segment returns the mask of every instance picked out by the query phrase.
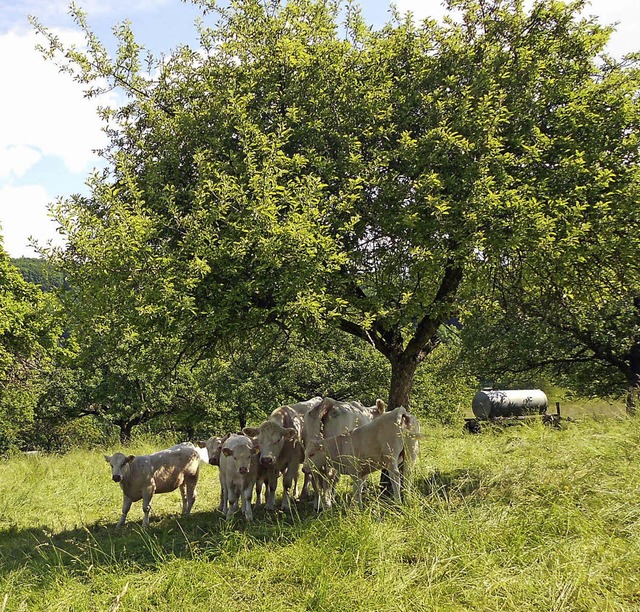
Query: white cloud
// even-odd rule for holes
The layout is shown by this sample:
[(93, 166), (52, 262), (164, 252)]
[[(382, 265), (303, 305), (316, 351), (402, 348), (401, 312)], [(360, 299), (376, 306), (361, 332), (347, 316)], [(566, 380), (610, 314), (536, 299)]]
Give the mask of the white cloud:
[[(73, 177), (86, 174), (101, 161), (93, 151), (107, 144), (107, 137), (102, 131), (103, 124), (97, 113), (97, 105), (113, 103), (114, 97), (98, 100), (85, 98), (81, 87), (65, 74), (61, 74), (52, 62), (44, 60), (34, 46), (41, 41), (34, 32), (13, 30), (0, 35), (0, 80), (4, 91), (0, 99), (0, 219), (5, 248), (12, 257), (35, 252), (27, 248), (27, 237), (32, 235), (43, 243), (50, 237), (57, 241), (54, 223), (47, 216), (47, 205), (58, 195), (67, 196), (69, 192), (49, 194), (53, 184), (77, 184)], [(65, 43), (75, 42), (79, 47), (84, 40), (77, 31), (61, 30), (56, 32)], [(46, 177), (46, 186), (36, 184)]]
[(21, 177), (34, 165), (42, 158), (42, 154), (30, 146), (20, 145), (5, 145), (0, 147), (0, 179), (8, 179)]
[[(98, 158), (92, 151), (107, 144), (106, 136), (101, 132), (102, 123), (96, 112), (98, 101), (85, 99), (81, 87), (66, 75), (60, 73), (53, 63), (45, 61), (35, 49), (36, 42), (41, 42), (34, 33), (21, 33), (13, 31), (0, 36), (0, 55), (3, 59), (0, 69), (0, 80), (3, 84), (4, 95), (0, 96), (0, 151), (32, 149), (44, 156), (55, 156), (61, 158), (69, 171), (78, 173), (85, 170)], [(77, 32), (60, 31), (61, 39), (82, 42)], [(32, 155), (31, 159), (34, 164), (38, 159)]]
[(20, 187), (6, 186), (0, 187), (0, 233), (5, 250), (13, 257), (27, 256), (32, 257), (37, 256), (36, 251), (28, 246), (30, 242), (30, 236), (44, 247), (50, 241), (57, 246), (61, 246), (64, 242), (62, 236), (56, 232), (57, 224), (49, 217), (47, 208), (52, 198), (43, 186), (36, 185), (29, 185)]

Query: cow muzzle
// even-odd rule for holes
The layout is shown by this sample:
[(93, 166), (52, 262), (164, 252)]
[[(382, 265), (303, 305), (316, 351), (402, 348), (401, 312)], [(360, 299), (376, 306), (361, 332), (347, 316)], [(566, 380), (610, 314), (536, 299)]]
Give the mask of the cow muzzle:
[(239, 473), (244, 474), (250, 473), (249, 472), (249, 468), (244, 466), (241, 466), (239, 469)]
[(269, 466), (274, 462), (273, 457), (267, 456), (263, 457), (262, 457), (260, 461), (263, 466)]
[(116, 474), (112, 476), (112, 480), (117, 483), (119, 483), (122, 479), (121, 475), (117, 474)]
[(219, 459), (217, 458), (210, 458), (209, 461), (210, 465), (215, 466), (219, 466)]

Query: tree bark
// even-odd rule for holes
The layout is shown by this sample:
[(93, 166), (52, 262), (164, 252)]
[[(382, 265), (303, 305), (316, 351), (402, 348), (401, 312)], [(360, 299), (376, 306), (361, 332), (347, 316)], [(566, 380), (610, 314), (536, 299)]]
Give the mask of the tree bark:
[(132, 430), (135, 424), (131, 422), (122, 422), (118, 424), (120, 429), (119, 436), (121, 445), (127, 445), (131, 440)]
[(420, 361), (419, 356), (409, 354), (405, 351), (396, 358), (391, 359), (391, 377), (389, 397), (389, 409), (392, 410), (397, 407), (402, 406), (408, 409), (415, 373)]

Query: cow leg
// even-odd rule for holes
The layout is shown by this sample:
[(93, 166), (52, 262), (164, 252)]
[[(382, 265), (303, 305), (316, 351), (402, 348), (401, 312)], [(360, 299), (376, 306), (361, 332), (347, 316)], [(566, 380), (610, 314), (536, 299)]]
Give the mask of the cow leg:
[(227, 490), (228, 499), (227, 520), (229, 520), (233, 514), (234, 514), (238, 507), (238, 494), (236, 489), (232, 486)]
[(226, 513), (227, 507), (227, 493), (226, 488), (221, 479), (220, 480), (220, 501), (218, 507), (218, 512)]
[(319, 511), (324, 510), (328, 510), (332, 508), (332, 503), (331, 484), (327, 482), (323, 482), (322, 487), (322, 494), (319, 498), (318, 509)]
[(397, 462), (394, 462), (390, 467), (388, 472), (391, 483), (393, 494), (394, 499), (400, 502), (402, 501), (401, 496), (401, 474)]
[(334, 499), (340, 475), (335, 469), (329, 467), (328, 472), (328, 483), (327, 492), (329, 503), (329, 508), (330, 508)]
[(283, 476), (283, 490), (282, 509), (286, 511), (290, 511), (291, 507), (290, 500), (289, 491), (293, 484), (294, 490), (296, 481), (297, 483), (298, 470), (299, 466), (297, 464), (294, 469), (294, 466), (289, 466), (285, 472)]
[(275, 510), (275, 501), (276, 491), (278, 479), (278, 471), (270, 467), (268, 475), (268, 483), (267, 502), (265, 506), (265, 509), (270, 511)]
[(304, 478), (302, 490), (299, 499), (301, 501), (309, 500), (308, 499), (310, 496), (310, 490), (312, 482), (311, 474), (304, 473)]
[(322, 499), (324, 494), (323, 483), (324, 482), (320, 476), (320, 475), (313, 473), (312, 478), (313, 486), (316, 494), (314, 502), (314, 509), (318, 514), (322, 509)]
[(186, 482), (182, 482), (184, 483), (179, 486), (179, 488), (182, 500), (182, 516), (186, 516), (186, 511), (188, 504), (188, 499), (187, 495)]
[(124, 524), (128, 513), (130, 509), (132, 504), (132, 500), (124, 494), (123, 499), (122, 513), (116, 527), (122, 527)]
[(333, 494), (337, 481), (334, 474), (321, 473), (321, 474), (316, 475), (316, 486), (318, 491), (317, 500), (317, 511), (328, 510), (332, 507)]
[(183, 507), (182, 512), (183, 516), (189, 516), (189, 515), (197, 497), (197, 481), (198, 479), (197, 474), (194, 476), (186, 478), (184, 483), (180, 488), (183, 500)]
[(298, 491), (298, 481), (299, 475), (298, 471), (296, 471), (293, 477), (292, 484), (292, 489), (291, 494), (295, 500), (296, 497), (297, 499)]
[(264, 482), (263, 478), (259, 478), (256, 482), (255, 488), (256, 494), (256, 506), (258, 506), (262, 505), (262, 491)]
[(242, 511), (247, 521), (252, 521), (253, 519), (252, 508), (251, 504), (253, 491), (253, 484), (250, 485), (243, 490)]
[(151, 501), (153, 496), (155, 492), (155, 487), (149, 487), (143, 491), (143, 495), (142, 500), (143, 504), (142, 508), (144, 513), (143, 524), (145, 527), (149, 526), (149, 516), (151, 509)]

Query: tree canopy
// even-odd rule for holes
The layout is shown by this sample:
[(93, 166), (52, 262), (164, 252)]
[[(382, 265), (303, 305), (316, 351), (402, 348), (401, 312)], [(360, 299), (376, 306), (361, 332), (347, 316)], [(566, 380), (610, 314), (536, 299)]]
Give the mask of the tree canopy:
[[(408, 405), (416, 368), (440, 343), (439, 329), (454, 316), (467, 316), (476, 297), (500, 281), (524, 259), (533, 272), (525, 277), (536, 293), (544, 292), (540, 279), (549, 279), (560, 294), (580, 273), (569, 266), (551, 280), (545, 269), (583, 256), (582, 237), (615, 233), (635, 197), (637, 154), (635, 143), (638, 74), (633, 64), (600, 57), (611, 30), (579, 15), (585, 2), (538, 1), (528, 10), (520, 0), (449, 0), (462, 16), (419, 23), (398, 14), (379, 31), (366, 26), (356, 4), (335, 0), (235, 0), (226, 8), (201, 0), (200, 47), (181, 46), (162, 58), (146, 58), (127, 23), (116, 28), (119, 45), (113, 60), (88, 27), (82, 11), (71, 9), (88, 40), (87, 52), (64, 48), (52, 32), (33, 20), (48, 42), (47, 51), (94, 95), (104, 88), (121, 87), (128, 97), (122, 107), (103, 109), (112, 144), (105, 152), (110, 168), (91, 179), (92, 195), (59, 202), (55, 210), (70, 245), (56, 257), (71, 282), (66, 303), (81, 306), (83, 319), (93, 321), (95, 341), (124, 343), (129, 351), (197, 359), (214, 351), (222, 338), (259, 338), (268, 326), (283, 329), (331, 325), (370, 344), (390, 362), (389, 403)], [(596, 243), (588, 242), (586, 261), (595, 262)]]

